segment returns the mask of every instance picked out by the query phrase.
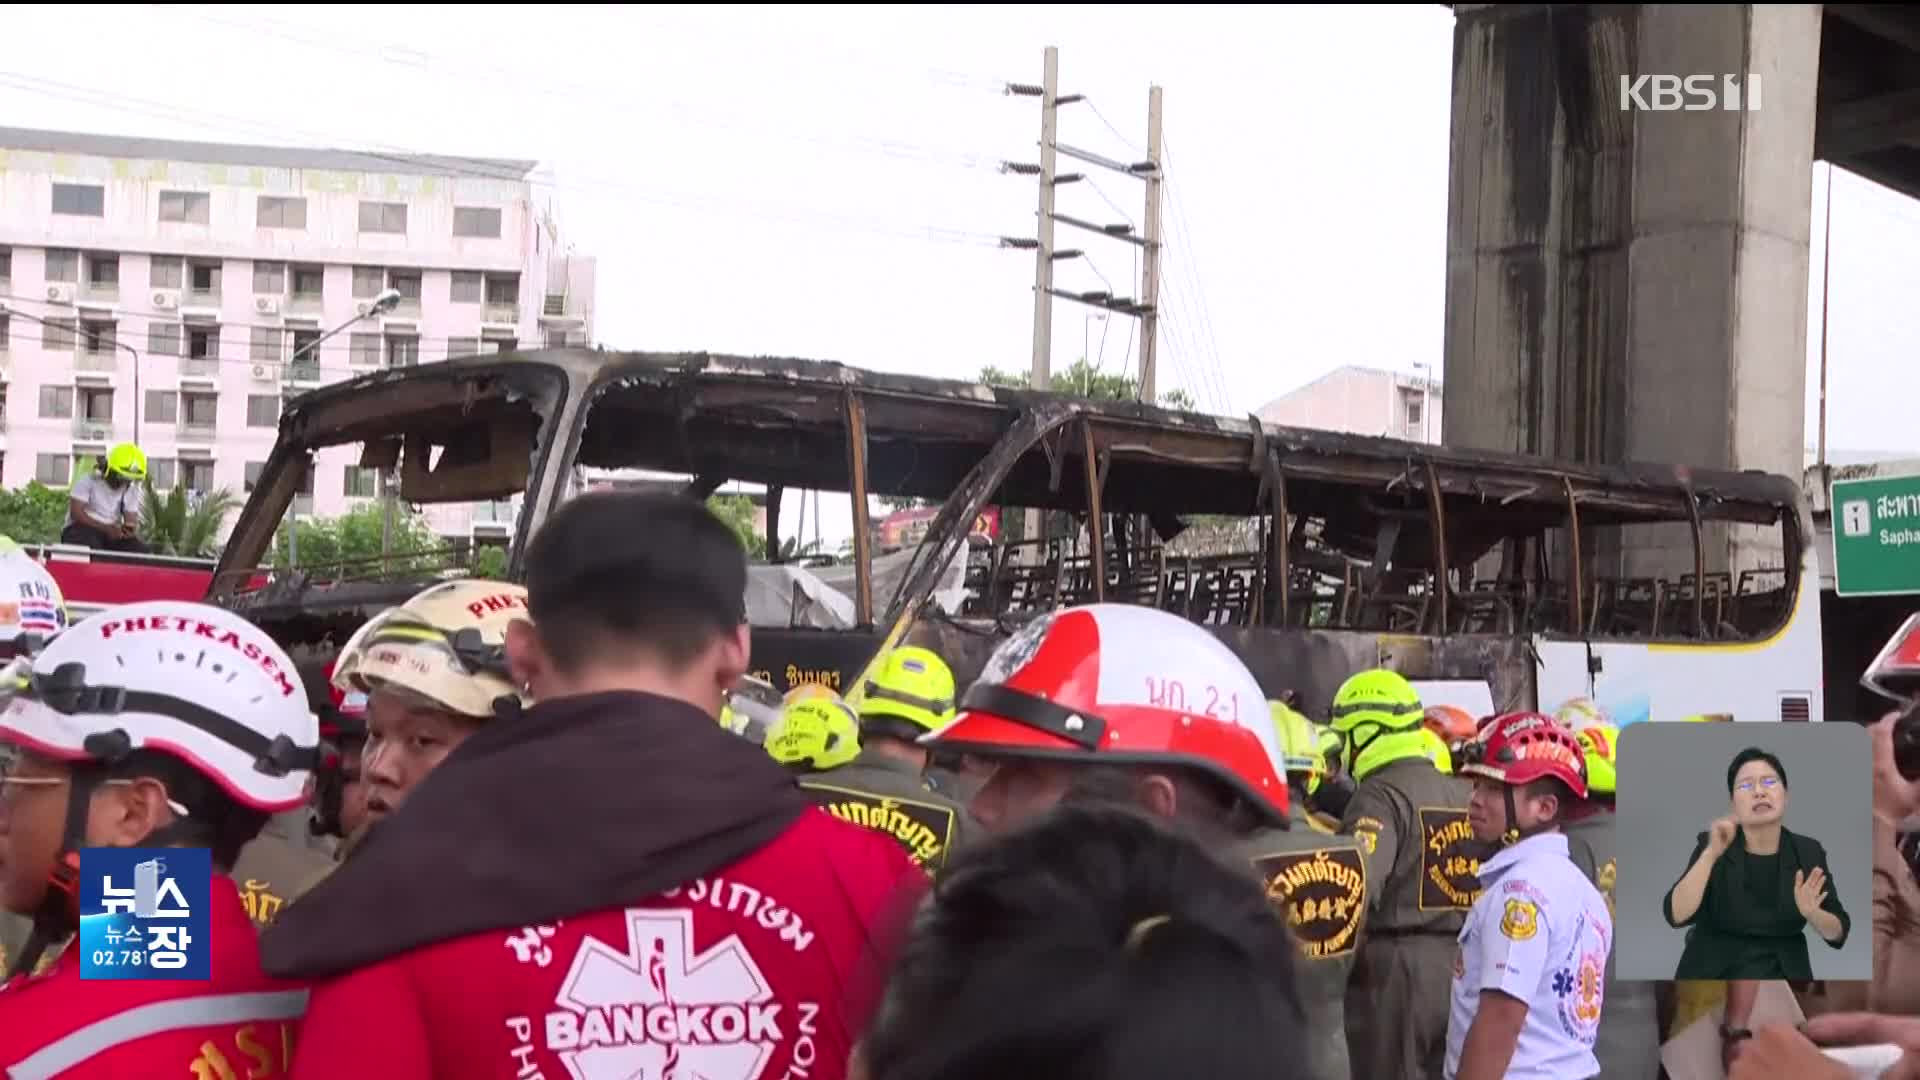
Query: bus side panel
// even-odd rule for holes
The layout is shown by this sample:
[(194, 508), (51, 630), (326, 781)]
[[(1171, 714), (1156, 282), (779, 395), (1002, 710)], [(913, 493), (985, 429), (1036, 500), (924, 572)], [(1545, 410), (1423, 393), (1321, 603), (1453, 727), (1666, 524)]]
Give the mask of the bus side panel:
[(1728, 716), (1736, 720), (1778, 720), (1789, 716), (1818, 722), (1824, 719), (1823, 679), (1817, 571), (1808, 570), (1801, 575), (1795, 609), (1784, 631), (1766, 641), (1717, 644), (1594, 642), (1591, 647), (1598, 666), (1587, 691), (1587, 645), (1579, 642), (1541, 642), (1540, 705), (1550, 712), (1572, 697), (1589, 696), (1620, 726), (1647, 720), (1681, 720), (1694, 715)]

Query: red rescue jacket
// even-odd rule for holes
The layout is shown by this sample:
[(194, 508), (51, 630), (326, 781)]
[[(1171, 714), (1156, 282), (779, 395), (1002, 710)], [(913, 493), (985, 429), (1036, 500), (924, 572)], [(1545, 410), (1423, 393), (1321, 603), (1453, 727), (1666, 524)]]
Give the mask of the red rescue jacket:
[(891, 838), (820, 812), (763, 750), (725, 731), (691, 705), (645, 694), (613, 693), (547, 702), (485, 726), (462, 743), (337, 870), (284, 910), (262, 939), (265, 969), (281, 977), (319, 980), (293, 1061), (296, 1080), (470, 1078), (781, 1080), (842, 1080), (853, 1042), (875, 1001), (894, 937), (927, 878)]
[(842, 1080), (854, 1039), (850, 1018), (864, 1011), (847, 1000), (877, 975), (867, 927), (883, 919), (899, 885), (922, 875), (889, 839), (811, 810), (776, 840), (726, 868), (652, 899), (547, 925), (475, 934), (405, 953), (328, 982), (314, 996), (296, 1053), (293, 1080), (372, 1076), (393, 1080), (435, 1077), (700, 1077), (706, 1080)]
[(22, 1080), (59, 1076), (63, 1080), (118, 1080), (130, 1077), (282, 1077), (289, 1067), (307, 992), (298, 984), (273, 980), (262, 973), (256, 932), (232, 880), (216, 874), (211, 883), (209, 919), (210, 981), (126, 981), (81, 980), (78, 945), (69, 947), (46, 974), (17, 977), (0, 990), (0, 1076)]

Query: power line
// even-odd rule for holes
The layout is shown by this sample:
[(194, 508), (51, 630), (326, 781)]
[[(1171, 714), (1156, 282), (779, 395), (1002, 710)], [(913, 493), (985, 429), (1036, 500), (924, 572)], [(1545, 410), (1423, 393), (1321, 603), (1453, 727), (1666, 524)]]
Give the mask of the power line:
[[(439, 160), (435, 163), (452, 176), (526, 184), (562, 193), (613, 194), (634, 201), (696, 211), (757, 218), (783, 224), (824, 226), (836, 232), (863, 232), (905, 239), (988, 247), (998, 246), (998, 236), (940, 225), (909, 226), (884, 224), (857, 217), (788, 208), (768, 208), (743, 202), (648, 189), (624, 182), (571, 178), (565, 183), (531, 174), (524, 176), (489, 169), (481, 162)], [(209, 130), (218, 130), (197, 120), (195, 112), (142, 98), (103, 93), (86, 88), (0, 71), (0, 83), (26, 92), (197, 125)], [(433, 156), (406, 149), (386, 147), (380, 150), (352, 150), (375, 161), (385, 160), (413, 169), (419, 167), (418, 157)], [(212, 118), (242, 130), (266, 130), (254, 122), (217, 113), (199, 112), (198, 116)], [(293, 133), (327, 141), (326, 137), (279, 126), (273, 134)]]
[(1172, 178), (1175, 174), (1174, 160), (1169, 140), (1166, 151), (1169, 197), (1172, 203), (1177, 226), (1186, 244), (1187, 258), (1184, 270), (1191, 278), (1196, 296), (1195, 301), (1199, 311), (1200, 329), (1210, 350), (1211, 362), (1205, 370), (1215, 381), (1222, 391), (1223, 404), (1230, 404), (1230, 396), (1220, 359), (1209, 306), (1206, 302), (1195, 253), (1194, 235), (1184, 211), (1184, 201), (1181, 197), (1181, 190)]

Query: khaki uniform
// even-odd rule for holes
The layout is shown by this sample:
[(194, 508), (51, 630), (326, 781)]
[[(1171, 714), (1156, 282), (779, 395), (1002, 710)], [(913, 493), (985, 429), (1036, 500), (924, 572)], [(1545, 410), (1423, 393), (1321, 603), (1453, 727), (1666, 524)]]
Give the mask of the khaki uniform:
[(819, 804), (837, 817), (884, 832), (899, 842), (918, 864), (933, 874), (943, 868), (951, 850), (968, 843), (979, 827), (962, 804), (934, 791), (913, 765), (868, 748), (844, 766), (800, 777), (800, 784)]
[(1343, 817), (1341, 831), (1355, 837), (1367, 852), (1367, 877), (1372, 909), (1346, 993), (1347, 1032), (1354, 1077), (1417, 1080), (1440, 1076), (1444, 1065), (1451, 985), (1461, 929), (1478, 892), (1479, 847), (1465, 818), (1471, 787), (1463, 780), (1439, 772), (1425, 756), (1397, 759), (1361, 779)]
[(285, 905), (294, 901), (329, 871), (334, 864), (330, 854), (307, 843), (308, 812), (304, 808), (272, 816), (259, 835), (241, 850), (232, 874), (251, 919), (261, 930), (271, 924)]
[(1349, 1080), (1353, 1075), (1345, 1027), (1343, 998), (1361, 942), (1368, 911), (1367, 869), (1362, 845), (1353, 837), (1339, 835), (1316, 822), (1296, 803), (1292, 806), (1290, 830), (1264, 829), (1249, 836), (1241, 849), (1263, 876), (1269, 898), (1284, 910), (1304, 955), (1298, 971), (1298, 987), (1308, 1023), (1309, 1041), (1307, 1056), (1312, 1074), (1322, 1080)]
[[(1656, 1000), (1656, 984), (1639, 981), (1619, 982), (1615, 975), (1616, 948), (1609, 952), (1604, 975), (1603, 1004), (1595, 1050), (1601, 1069), (1600, 1080), (1657, 1080), (1661, 1067), (1660, 1055), (1661, 1041)], [(1571, 858), (1604, 895), (1611, 915), (1614, 903), (1615, 847), (1615, 819), (1612, 812), (1602, 812), (1564, 826)]]

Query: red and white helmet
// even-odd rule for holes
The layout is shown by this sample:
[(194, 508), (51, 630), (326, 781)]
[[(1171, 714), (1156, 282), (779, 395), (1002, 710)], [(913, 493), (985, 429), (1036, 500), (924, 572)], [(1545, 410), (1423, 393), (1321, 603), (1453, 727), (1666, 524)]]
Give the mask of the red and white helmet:
[(1212, 774), (1284, 827), (1290, 811), (1284, 761), (1270, 717), (1266, 695), (1245, 665), (1220, 640), (1185, 619), (1153, 609), (1119, 604), (1093, 604), (1041, 615), (1000, 645), (963, 698), (956, 718), (920, 741), (938, 749), (994, 757), (1077, 759), (1087, 754), (1115, 764), (1179, 764)]
[(1567, 786), (1578, 800), (1588, 798), (1585, 749), (1573, 733), (1555, 719), (1539, 712), (1519, 712), (1499, 716), (1483, 731), (1481, 739), (1468, 746), (1468, 762), (1457, 769), (1457, 774), (1486, 777), (1513, 788), (1551, 777)]
[(119, 606), (82, 620), (32, 658), (30, 675), (0, 716), (0, 739), (63, 762), (110, 761), (132, 750), (146, 749), (179, 757), (220, 785), (237, 803), (272, 812), (296, 808), (307, 800), (307, 781), (318, 762), (319, 727), (292, 659), (263, 631), (234, 613), (209, 605), (171, 601), (152, 601)]

